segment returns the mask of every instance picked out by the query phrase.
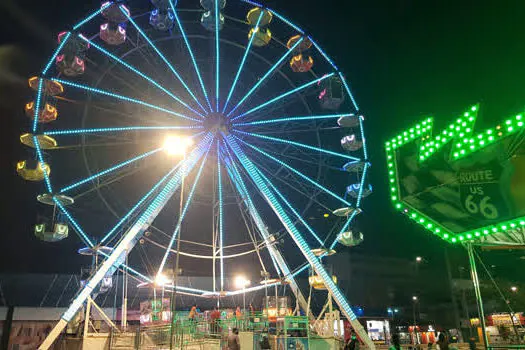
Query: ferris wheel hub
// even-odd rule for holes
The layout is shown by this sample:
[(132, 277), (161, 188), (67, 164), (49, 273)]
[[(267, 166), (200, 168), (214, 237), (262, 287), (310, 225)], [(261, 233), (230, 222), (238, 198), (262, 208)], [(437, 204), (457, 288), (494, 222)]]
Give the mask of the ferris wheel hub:
[(206, 129), (214, 134), (223, 133), (227, 135), (231, 132), (231, 123), (230, 119), (225, 114), (219, 113), (211, 113), (206, 116), (206, 118), (204, 122), (204, 126)]

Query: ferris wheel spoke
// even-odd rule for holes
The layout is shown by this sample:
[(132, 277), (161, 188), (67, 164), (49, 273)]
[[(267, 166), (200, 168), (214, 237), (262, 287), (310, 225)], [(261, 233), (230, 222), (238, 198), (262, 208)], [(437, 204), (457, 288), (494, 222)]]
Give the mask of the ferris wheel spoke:
[(107, 232), (105, 236), (100, 240), (100, 244), (102, 244), (108, 240), (119, 228), (125, 222), (130, 218), (132, 214), (136, 212), (139, 207), (145, 203), (147, 199), (151, 197), (154, 192), (163, 184), (167, 181), (168, 177), (170, 176), (179, 168), (183, 161), (181, 160), (146, 193), (120, 220), (111, 230)]
[(97, 191), (112, 184), (113, 183), (122, 180), (122, 179), (133, 175), (140, 171), (146, 169), (141, 167), (142, 168), (137, 168), (133, 169), (130, 171), (123, 172), (118, 174), (112, 178), (108, 179), (103, 182), (100, 182), (96, 185), (74, 196), (73, 199), (76, 201), (94, 191)]
[[(181, 227), (182, 221), (189, 207), (191, 202), (198, 183), (208, 156), (209, 152), (211, 148), (211, 143), (207, 150), (202, 161), (197, 173), (196, 177), (189, 194), (181, 214), (180, 215), (177, 225), (173, 233), (164, 255), (158, 269), (157, 276), (160, 276), (166, 263), (176, 238), (179, 233)], [(183, 168), (186, 165), (182, 165)]]
[(207, 113), (206, 109), (202, 105), (193, 92), (174, 67), (151, 40), (138, 25), (129, 15), (126, 11), (123, 11), (121, 6), (121, 11), (125, 14), (128, 19), (142, 37), (153, 49), (167, 66), (173, 74), (177, 79), (183, 86), (188, 93), (198, 105), (204, 113)]
[(199, 129), (203, 129), (201, 124), (196, 125), (188, 126), (141, 126), (119, 127), (100, 128), (84, 129), (75, 129), (55, 130), (49, 131), (42, 133), (45, 135), (71, 135), (82, 134), (105, 133), (113, 133), (133, 131), (146, 131), (169, 130), (182, 130)]
[(229, 102), (234, 91), (240, 75), (244, 66), (249, 53), (252, 46), (253, 41), (256, 35), (254, 34), (258, 32), (260, 22), (264, 14), (264, 11), (260, 11), (259, 17), (258, 18), (254, 29), (254, 33), (250, 38), (239, 67), (231, 87), (228, 94), (226, 101), (223, 107), (222, 111), (223, 115), (225, 111)]
[[(244, 132), (239, 130), (233, 130), (237, 133), (254, 137), (267, 140), (268, 141), (272, 141), (281, 143), (288, 144), (298, 147), (308, 149), (314, 151), (344, 158), (352, 160), (356, 162), (360, 161), (360, 159), (349, 155), (335, 152), (320, 148), (300, 143), (292, 141), (268, 136), (259, 134), (253, 133)], [(237, 136), (234, 137), (238, 138)]]
[(354, 114), (347, 113), (345, 114), (334, 114), (311, 116), (295, 116), (278, 118), (274, 119), (262, 120), (248, 122), (236, 123), (232, 123), (232, 127), (253, 126), (257, 126), (269, 124), (280, 123), (292, 122), (307, 121), (318, 120), (333, 119), (337, 119), (343, 117), (351, 116)]
[(61, 189), (59, 193), (63, 193), (93, 180), (97, 178), (108, 174), (123, 167), (140, 160), (155, 154), (164, 148), (158, 148), (153, 150), (152, 150), (135, 157), (127, 160), (107, 169), (74, 183)]
[(301, 38), (289, 49), (285, 53), (266, 73), (246, 94), (230, 111), (227, 115), (229, 117), (248, 99), (275, 70), (279, 68), (284, 61), (295, 49), (298, 45), (302, 42), (303, 38)]
[(109, 57), (113, 60), (117, 62), (138, 75), (160, 90), (191, 111), (197, 115), (203, 118), (204, 116), (199, 112), (194, 109), (171, 92), (162, 86), (157, 82), (139, 70), (111, 53), (88, 39), (83, 36), (79, 33), (79, 37), (100, 52)]
[(136, 99), (111, 92), (95, 88), (65, 80), (55, 78), (51, 79), (64, 85), (65, 85), (95, 93), (106, 96), (112, 97), (120, 100), (137, 104), (160, 111), (185, 119), (191, 120), (199, 122), (200, 120), (188, 116), (183, 114), (178, 113), (174, 111), (161, 107)]
[(318, 236), (302, 217), (293, 207), (290, 203), (284, 196), (260, 170), (254, 165), (254, 168), (263, 179), (270, 187), (273, 191), (297, 218), (305, 228), (306, 228), (322, 247), (324, 244), (322, 240)]
[(312, 179), (286, 163), (261, 150), (261, 149), (242, 140), (234, 136), (233, 137), (237, 140), (239, 140), (246, 145), (252, 149), (262, 154), (271, 159), (277, 163), (283, 166), (294, 173), (310, 183), (338, 200), (346, 205), (351, 206), (351, 204), (343, 198), (338, 195), (332, 191), (323, 186)]
[(213, 110), (202, 78), (201, 73), (199, 69), (192, 49), (188, 39), (177, 12), (173, 4), (173, 0), (168, 0), (169, 2), (179, 29), (189, 53), (194, 69), (196, 73), (204, 96), (207, 102), (210, 111)]
[(325, 204), (321, 202), (316, 198), (318, 194), (324, 192), (316, 187), (315, 186), (315, 190), (312, 194), (312, 188), (306, 188), (305, 184), (294, 179), (293, 182), (289, 180), (289, 176), (293, 173), (290, 172), (288, 176), (278, 176), (268, 168), (264, 166), (261, 162), (252, 159), (253, 162), (258, 168), (263, 170), (273, 178), (289, 188), (295, 192), (303, 196), (307, 199), (315, 203), (320, 207), (330, 212), (333, 210)]
[[(278, 259), (278, 253), (272, 245), (269, 232), (254, 204), (238, 169), (235, 161), (228, 149), (225, 145), (224, 150), (226, 154), (222, 154), (223, 159), (227, 169), (229, 177), (235, 188), (239, 194), (248, 210), (249, 214), (255, 223), (259, 232), (265, 243), (266, 248), (267, 248), (275, 270), (277, 275), (281, 275), (281, 268), (277, 261)], [(286, 266), (281, 267), (286, 270)], [(282, 274), (287, 274), (284, 270)]]
[(304, 84), (300, 86), (290, 90), (276, 97), (257, 106), (231, 119), (233, 121), (243, 117), (270, 105), (290, 95), (300, 91), (318, 83), (319, 82), (328, 78), (334, 75), (336, 73), (330, 73)]
[(222, 182), (221, 163), (219, 155), (220, 146), (220, 142), (221, 141), (217, 140), (217, 177), (218, 187), (217, 187), (219, 203), (219, 244), (220, 266), (220, 287), (221, 293), (224, 289), (224, 249), (223, 242), (224, 234), (223, 211), (223, 205), (224, 207), (223, 198), (223, 187)]
[(219, 5), (219, 0), (215, 0), (215, 34), (216, 68), (215, 66), (216, 72), (215, 86), (216, 98), (216, 112), (219, 113), (220, 97), (220, 38), (219, 34), (220, 30), (219, 25), (220, 18)]
[(107, 1), (109, 2), (105, 2), (101, 7), (73, 26), (73, 30), (77, 30), (79, 28), (83, 25), (90, 21), (102, 12), (105, 8), (109, 7), (112, 3), (113, 2)]

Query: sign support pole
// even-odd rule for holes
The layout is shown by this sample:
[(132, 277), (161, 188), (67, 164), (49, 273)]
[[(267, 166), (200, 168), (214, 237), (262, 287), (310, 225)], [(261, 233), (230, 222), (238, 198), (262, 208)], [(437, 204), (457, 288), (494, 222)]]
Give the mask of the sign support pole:
[(476, 299), (480, 324), (482, 331), (482, 337), (484, 349), (489, 349), (488, 338), (487, 340), (486, 329), (485, 318), (482, 299), (481, 295), (479, 282), (476, 265), (474, 253), (473, 248), (474, 250), (472, 243), (467, 243), (466, 246), (468, 254), (471, 272), (472, 282), (473, 282)]

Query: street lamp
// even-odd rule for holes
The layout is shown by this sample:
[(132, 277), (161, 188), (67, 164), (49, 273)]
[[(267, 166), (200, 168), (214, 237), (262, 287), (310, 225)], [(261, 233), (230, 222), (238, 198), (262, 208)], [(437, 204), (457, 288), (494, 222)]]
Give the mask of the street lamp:
[(245, 292), (246, 287), (249, 286), (251, 282), (242, 275), (240, 275), (235, 278), (234, 282), (237, 289), (242, 289), (243, 291), (243, 312), (246, 313)]
[(165, 275), (161, 273), (157, 275), (156, 276), (154, 281), (155, 285), (163, 287), (171, 282), (166, 275)]
[(414, 334), (414, 344), (417, 344), (419, 339), (418, 338), (417, 328), (416, 315), (416, 304), (418, 301), (418, 296), (414, 296), (416, 295), (412, 296), (413, 304), (413, 308)]
[(511, 286), (511, 288), (510, 288), (512, 292), (515, 292), (513, 293), (517, 292), (518, 288), (515, 286)]
[(423, 261), (421, 260), (423, 260), (421, 256), (417, 256), (416, 258), (416, 262), (419, 263)]
[(165, 152), (169, 155), (174, 156), (185, 156), (188, 149), (193, 144), (193, 140), (189, 137), (172, 135), (168, 135), (164, 141), (163, 148)]

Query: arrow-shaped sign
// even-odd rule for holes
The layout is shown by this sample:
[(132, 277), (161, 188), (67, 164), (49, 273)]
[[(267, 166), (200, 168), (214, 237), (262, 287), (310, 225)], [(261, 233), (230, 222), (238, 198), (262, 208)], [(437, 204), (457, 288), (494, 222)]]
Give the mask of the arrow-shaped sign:
[(525, 127), (521, 113), (495, 126), (474, 135), (474, 125), (478, 116), (479, 106), (474, 104), (451, 124), (433, 137), (433, 118), (427, 118), (385, 143), (391, 199), (395, 207), (431, 232), (452, 243), (480, 239), (485, 236), (525, 226), (525, 179), (521, 180), (525, 175), (520, 173), (522, 168), (525, 172), (525, 157), (522, 161), (518, 151), (521, 145), (518, 133), (522, 132)]

